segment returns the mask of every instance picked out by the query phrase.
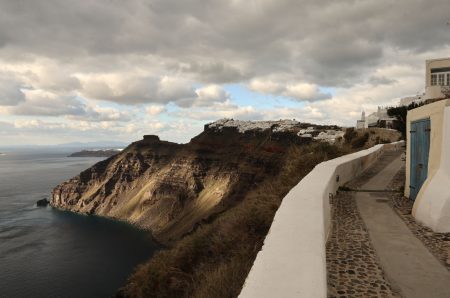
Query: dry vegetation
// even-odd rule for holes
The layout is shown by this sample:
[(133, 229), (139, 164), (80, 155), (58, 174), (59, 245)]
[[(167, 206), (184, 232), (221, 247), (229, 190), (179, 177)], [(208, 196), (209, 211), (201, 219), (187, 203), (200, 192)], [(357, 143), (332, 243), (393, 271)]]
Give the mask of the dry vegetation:
[(269, 229), (275, 213), (279, 206), (283, 197), (316, 165), (321, 162), (368, 146), (387, 137), (370, 131), (361, 132), (349, 130), (339, 146), (331, 145), (324, 143), (315, 143), (298, 147), (293, 147), (288, 150), (285, 163), (280, 173), (272, 179), (267, 179), (247, 192), (242, 201), (198, 226), (194, 232), (175, 243), (170, 247), (157, 253), (146, 263), (139, 266), (123, 288), (118, 292), (118, 297), (237, 297), (248, 273)]
[(344, 136), (344, 142), (343, 147), (347, 146), (349, 150), (354, 149), (366, 149), (378, 144), (383, 144), (397, 141), (401, 140), (401, 134), (399, 131), (388, 129), (378, 128), (360, 129), (356, 130), (353, 128), (348, 128)]

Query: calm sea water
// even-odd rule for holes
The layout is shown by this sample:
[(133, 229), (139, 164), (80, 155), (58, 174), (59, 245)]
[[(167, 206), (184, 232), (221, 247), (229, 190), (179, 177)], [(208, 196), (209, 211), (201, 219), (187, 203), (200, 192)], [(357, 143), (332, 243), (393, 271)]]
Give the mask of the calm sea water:
[(136, 229), (127, 224), (92, 216), (85, 216), (56, 210), (50, 207), (40, 209), (34, 205), (37, 200), (48, 197), (53, 187), (99, 161), (99, 158), (66, 158), (67, 152), (52, 153), (46, 152), (16, 152), (0, 155), (0, 297), (111, 297), (119, 287), (123, 285), (135, 266), (149, 258), (158, 248), (147, 233)]

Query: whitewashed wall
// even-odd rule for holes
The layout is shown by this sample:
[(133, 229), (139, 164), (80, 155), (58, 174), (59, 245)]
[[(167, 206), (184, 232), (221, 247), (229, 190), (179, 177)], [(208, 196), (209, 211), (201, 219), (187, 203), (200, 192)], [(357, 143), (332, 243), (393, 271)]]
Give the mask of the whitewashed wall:
[(414, 217), (420, 222), (437, 232), (450, 232), (450, 142), (450, 105), (443, 109), (443, 121), (439, 122), (433, 123), (433, 118), (431, 119), (432, 125), (431, 130), (439, 134), (440, 142), (436, 142), (432, 137), (431, 141), (433, 146), (437, 146), (440, 151), (440, 155), (434, 154), (430, 148), (430, 161), (437, 160), (433, 169), (429, 164), (429, 175), (421, 189), (415, 201), (413, 213)]
[(377, 160), (384, 150), (400, 149), (404, 142), (391, 143), (393, 144), (377, 145), (372, 148), (325, 162), (318, 165), (287, 194), (276, 214), (261, 251), (259, 252), (239, 297), (245, 298), (280, 297), (306, 297), (310, 298), (327, 296), (327, 280), (325, 244), (330, 230), (331, 219), (329, 199), (330, 194), (334, 196), (338, 187), (357, 176)]

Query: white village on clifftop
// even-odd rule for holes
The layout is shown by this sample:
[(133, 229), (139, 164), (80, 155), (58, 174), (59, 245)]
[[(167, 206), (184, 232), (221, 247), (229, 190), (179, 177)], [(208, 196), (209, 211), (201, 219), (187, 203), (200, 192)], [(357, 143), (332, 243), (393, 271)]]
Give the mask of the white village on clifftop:
[(71, 298), (450, 298), (450, 0), (215, 0), (83, 0), (0, 0), (0, 298), (56, 297)]

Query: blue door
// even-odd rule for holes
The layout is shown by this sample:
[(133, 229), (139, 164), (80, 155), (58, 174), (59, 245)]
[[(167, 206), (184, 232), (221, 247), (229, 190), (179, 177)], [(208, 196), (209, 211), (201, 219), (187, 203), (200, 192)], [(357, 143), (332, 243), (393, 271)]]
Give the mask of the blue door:
[(423, 184), (427, 178), (428, 170), (428, 165), (430, 142), (430, 119), (426, 119), (417, 121), (411, 123), (410, 140), (411, 150), (411, 154), (410, 181), (410, 199), (415, 200)]

